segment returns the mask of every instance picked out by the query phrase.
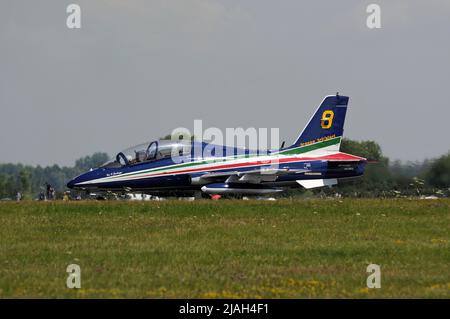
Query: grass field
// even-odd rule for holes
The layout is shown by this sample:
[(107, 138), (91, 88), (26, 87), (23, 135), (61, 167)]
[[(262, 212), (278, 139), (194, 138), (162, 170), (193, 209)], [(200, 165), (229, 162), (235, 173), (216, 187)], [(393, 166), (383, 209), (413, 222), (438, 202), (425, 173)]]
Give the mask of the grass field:
[[(153, 298), (337, 298), (424, 297), (450, 298), (450, 200), (346, 200), (262, 201), (222, 201), (110, 202), (0, 203), (0, 298), (36, 297), (41, 298), (118, 298), (122, 297)], [(73, 263), (81, 265), (81, 289), (66, 289), (66, 266)], [(371, 263), (379, 264), (381, 268), (381, 289), (366, 288), (366, 266)]]

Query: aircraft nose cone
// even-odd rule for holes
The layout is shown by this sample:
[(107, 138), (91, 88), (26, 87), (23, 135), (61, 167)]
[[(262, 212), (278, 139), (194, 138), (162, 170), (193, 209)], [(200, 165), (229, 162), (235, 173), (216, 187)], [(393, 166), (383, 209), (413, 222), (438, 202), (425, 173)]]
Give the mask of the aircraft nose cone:
[(74, 180), (70, 180), (67, 184), (67, 187), (71, 189), (74, 188), (75, 184), (75, 181)]
[(71, 189), (75, 188), (77, 185), (78, 184), (83, 181), (81, 177), (80, 179), (80, 176), (78, 176), (74, 178), (67, 183), (67, 187)]
[(99, 177), (102, 177), (100, 173), (103, 173), (96, 170), (90, 170), (89, 172), (83, 173), (80, 175), (74, 178), (67, 183), (67, 187), (71, 189), (78, 188), (83, 188), (87, 187), (90, 182), (90, 181), (94, 180)]

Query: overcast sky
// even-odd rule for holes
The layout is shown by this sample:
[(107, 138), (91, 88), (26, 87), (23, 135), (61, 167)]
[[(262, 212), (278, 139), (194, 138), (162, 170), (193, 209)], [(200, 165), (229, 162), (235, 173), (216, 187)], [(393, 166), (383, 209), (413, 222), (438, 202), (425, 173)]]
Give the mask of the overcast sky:
[[(206, 0), (103, 0), (40, 1), (2, 0), (0, 4), (0, 162), (72, 165), (77, 158), (99, 151), (113, 153), (131, 145), (167, 134), (175, 127), (192, 128), (194, 119), (202, 119), (204, 127), (279, 127), (281, 139), (289, 143), (294, 140), (324, 96), (337, 92), (351, 96), (344, 135), (353, 139), (370, 139), (380, 143), (385, 154), (393, 159), (416, 160), (438, 156), (449, 151), (450, 87), (450, 0), (318, 1)], [(71, 2), (81, 5), (81, 29), (68, 29), (66, 8)], [(371, 2), (381, 5), (381, 29), (368, 29), (366, 8)]]

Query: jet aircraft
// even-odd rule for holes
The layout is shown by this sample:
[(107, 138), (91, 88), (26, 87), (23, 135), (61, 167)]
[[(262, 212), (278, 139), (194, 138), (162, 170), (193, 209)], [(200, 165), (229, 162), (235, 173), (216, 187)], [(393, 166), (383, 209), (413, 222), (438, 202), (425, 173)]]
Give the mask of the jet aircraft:
[(344, 129), (344, 124), (349, 97), (337, 94), (325, 97), (301, 133), (292, 145), (274, 150), (259, 152), (236, 148), (231, 149), (227, 146), (213, 145), (204, 142), (192, 140), (156, 140), (130, 148), (117, 154), (112, 160), (99, 167), (77, 176), (67, 184), (68, 188), (94, 192), (131, 193), (141, 193), (161, 196), (170, 195), (182, 196), (187, 195), (191, 196), (195, 193), (228, 195), (260, 195), (278, 193), (293, 187), (313, 188), (336, 185), (340, 179), (354, 178), (363, 175), (365, 166), (367, 162), (365, 158), (345, 153), (339, 151)]

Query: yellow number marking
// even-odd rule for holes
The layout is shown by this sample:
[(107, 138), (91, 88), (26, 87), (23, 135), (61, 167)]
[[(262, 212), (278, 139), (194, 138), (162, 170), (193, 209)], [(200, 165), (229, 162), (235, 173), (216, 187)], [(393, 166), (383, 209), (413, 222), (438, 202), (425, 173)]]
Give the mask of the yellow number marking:
[(331, 128), (334, 116), (334, 112), (330, 110), (327, 110), (323, 112), (321, 122), (321, 126), (323, 129), (327, 129)]

